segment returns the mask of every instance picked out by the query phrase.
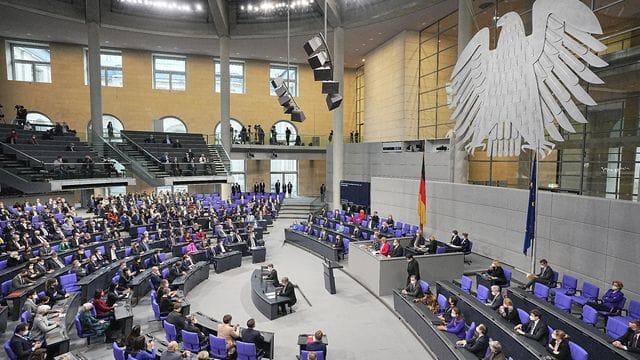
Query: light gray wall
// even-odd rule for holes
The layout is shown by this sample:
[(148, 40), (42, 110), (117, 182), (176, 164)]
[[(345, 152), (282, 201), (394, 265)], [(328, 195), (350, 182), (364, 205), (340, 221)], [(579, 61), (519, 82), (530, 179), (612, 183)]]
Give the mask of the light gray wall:
[[(539, 195), (538, 240), (537, 259), (547, 258), (552, 268), (562, 274), (566, 272), (579, 278), (579, 288), (584, 280), (591, 282), (600, 287), (603, 293), (615, 278), (623, 281), (627, 298), (640, 299), (640, 279), (638, 275), (640, 267), (640, 204), (632, 202), (540, 191)], [(492, 258), (496, 258), (523, 271), (529, 271), (531, 258), (522, 254), (528, 197), (528, 190), (427, 181), (427, 210), (426, 233), (434, 233), (439, 240), (448, 240), (452, 229), (468, 232), (474, 244), (473, 251)], [(372, 188), (382, 195), (372, 196), (372, 207), (386, 215), (386, 206), (396, 209), (403, 207), (393, 198), (404, 199), (406, 208), (415, 208), (415, 198), (405, 197), (396, 180), (373, 178)], [(404, 217), (394, 214), (397, 221), (405, 221)]]
[(395, 220), (405, 223), (409, 223), (416, 226), (420, 223), (417, 212), (419, 185), (419, 180), (414, 180), (391, 178), (373, 177), (371, 180), (371, 211), (378, 211), (380, 216), (385, 218), (391, 213)]

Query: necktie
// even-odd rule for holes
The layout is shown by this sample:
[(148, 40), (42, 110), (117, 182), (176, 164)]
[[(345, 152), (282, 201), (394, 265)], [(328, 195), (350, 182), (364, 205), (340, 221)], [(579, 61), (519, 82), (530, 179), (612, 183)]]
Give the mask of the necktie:
[(535, 323), (534, 321), (530, 331), (530, 334), (533, 335), (535, 328), (537, 324), (537, 320)]
[(256, 245), (253, 237), (250, 237), (251, 241), (251, 247), (256, 247)]
[(636, 333), (634, 336), (633, 340), (632, 345), (631, 347), (633, 348), (637, 348), (638, 346), (638, 342), (640, 335), (640, 333)]
[(220, 244), (220, 247), (223, 254), (224, 252), (225, 254), (226, 250), (224, 246), (222, 241)]

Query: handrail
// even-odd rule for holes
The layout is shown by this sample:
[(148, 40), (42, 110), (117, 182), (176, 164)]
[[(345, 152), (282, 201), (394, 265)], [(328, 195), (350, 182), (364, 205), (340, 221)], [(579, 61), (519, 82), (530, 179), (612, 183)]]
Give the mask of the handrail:
[(152, 159), (157, 163), (159, 164), (163, 164), (160, 160), (141, 146), (132, 140), (128, 135), (123, 132), (120, 132), (121, 137), (122, 137), (128, 140), (130, 144), (134, 146), (140, 150)]
[(46, 164), (42, 161), (32, 156), (25, 153), (24, 152), (13, 147), (8, 144), (4, 143), (2, 143), (2, 146), (10, 149), (28, 158), (33, 161), (42, 165)]

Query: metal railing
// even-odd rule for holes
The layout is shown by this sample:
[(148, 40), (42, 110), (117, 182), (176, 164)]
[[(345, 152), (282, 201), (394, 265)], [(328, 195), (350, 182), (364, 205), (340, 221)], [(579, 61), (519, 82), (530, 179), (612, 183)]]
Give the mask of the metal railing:
[(17, 149), (9, 144), (3, 143), (1, 143), (4, 152), (4, 148), (7, 148), (11, 150), (10, 154), (18, 154), (28, 159), (28, 161), (31, 161), (44, 167), (45, 163), (42, 161), (22, 151)]
[[(277, 134), (276, 138), (271, 137), (270, 133), (265, 133), (264, 138), (258, 138), (252, 133), (250, 138), (243, 139), (238, 135), (233, 138), (233, 145), (278, 146), (288, 146), (292, 147), (297, 146), (301, 147), (304, 146), (317, 146), (324, 147), (330, 144), (328, 138), (328, 134), (324, 134), (320, 135), (316, 134), (311, 135), (307, 134), (298, 134), (300, 137), (300, 144), (296, 146), (296, 136), (290, 136), (289, 145), (286, 144), (286, 138), (284, 134)], [(208, 144), (222, 145), (221, 136), (217, 135), (206, 135), (206, 140)]]

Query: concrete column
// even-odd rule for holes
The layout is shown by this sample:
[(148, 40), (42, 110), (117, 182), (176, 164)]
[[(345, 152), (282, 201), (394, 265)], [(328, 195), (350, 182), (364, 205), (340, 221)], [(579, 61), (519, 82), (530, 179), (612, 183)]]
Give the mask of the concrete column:
[[(467, 183), (468, 177), (468, 156), (464, 149), (463, 144), (456, 144), (456, 134), (452, 133), (450, 144), (451, 163), (450, 168), (450, 181), (457, 183)], [(459, 57), (473, 35), (473, 16), (472, 11), (473, 7), (472, 0), (458, 0), (458, 55)]]
[(88, 68), (88, 81), (90, 93), (90, 100), (91, 120), (92, 134), (87, 134), (91, 141), (92, 145), (97, 146), (102, 143), (95, 139), (95, 136), (102, 137), (103, 133), (101, 82), (100, 42), (100, 33), (99, 0), (88, 0), (86, 6), (86, 17), (88, 36), (88, 50), (87, 54)]
[[(343, 134), (343, 107), (342, 105), (333, 111), (333, 125), (334, 135), (332, 141), (333, 150), (332, 167), (332, 208), (338, 208), (340, 205), (340, 182), (343, 177), (343, 157), (344, 153)], [(344, 94), (344, 30), (341, 26), (334, 29), (334, 45), (333, 58), (334, 80), (340, 82), (340, 94)]]
[(229, 36), (223, 36), (219, 38), (220, 50), (220, 73), (221, 77), (220, 90), (220, 112), (221, 132), (222, 144), (227, 153), (231, 152), (232, 135), (230, 129), (230, 68), (229, 70), (230, 63)]

